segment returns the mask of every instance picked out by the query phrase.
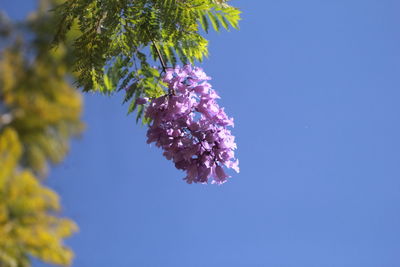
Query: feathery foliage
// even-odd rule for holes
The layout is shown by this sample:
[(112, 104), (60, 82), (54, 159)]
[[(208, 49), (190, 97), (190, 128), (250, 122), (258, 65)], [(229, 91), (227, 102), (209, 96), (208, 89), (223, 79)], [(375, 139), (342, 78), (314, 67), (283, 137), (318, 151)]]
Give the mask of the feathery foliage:
[[(78, 78), (78, 86), (82, 86), (84, 91), (99, 91), (107, 94), (124, 89), (126, 93), (124, 102), (131, 101), (129, 113), (138, 108), (138, 119), (141, 114), (142, 106), (136, 104), (136, 100), (140, 97), (154, 98), (166, 94), (159, 79), (161, 71), (167, 66), (175, 66), (179, 61), (184, 64), (202, 60), (208, 53), (208, 41), (201, 35), (201, 31), (208, 32), (211, 25), (214, 30), (218, 31), (222, 28), (229, 29), (229, 27), (238, 28), (238, 22), (240, 18), (240, 11), (229, 5), (227, 0), (93, 0), (67, 0), (55, 10), (59, 18), (58, 31), (55, 38), (55, 43), (60, 43), (71, 29), (79, 28), (80, 32), (74, 43), (76, 57), (75, 68)], [(150, 66), (157, 58), (162, 62), (162, 68), (155, 69)]]

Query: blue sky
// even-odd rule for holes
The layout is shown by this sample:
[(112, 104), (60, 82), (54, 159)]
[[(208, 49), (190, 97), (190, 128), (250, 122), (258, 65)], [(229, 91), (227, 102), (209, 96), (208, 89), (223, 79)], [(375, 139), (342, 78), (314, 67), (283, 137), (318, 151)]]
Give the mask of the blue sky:
[[(84, 118), (88, 127), (81, 139), (73, 142), (71, 153), (63, 164), (53, 169), (48, 184), (61, 194), (65, 214), (78, 222), (81, 231), (67, 242), (77, 252), (74, 267), (111, 267), (153, 266), (194, 267), (198, 266), (351, 267), (400, 267), (400, 69), (400, 0), (358, 0), (315, 1), (307, 0), (256, 1), (234, 0), (232, 4), (244, 11), (240, 30), (210, 35), (210, 57), (203, 65), (206, 72), (213, 77), (212, 84), (222, 97), (221, 102), (228, 114), (234, 117), (241, 171), (223, 186), (205, 185), (187, 185), (181, 179), (185, 176), (161, 155), (161, 151), (145, 142), (146, 129), (136, 124), (134, 116), (126, 116), (127, 106), (121, 106), (122, 96), (109, 97), (87, 94)], [(2, 0), (1, 7), (6, 9), (13, 18), (22, 17), (34, 6), (33, 1)]]

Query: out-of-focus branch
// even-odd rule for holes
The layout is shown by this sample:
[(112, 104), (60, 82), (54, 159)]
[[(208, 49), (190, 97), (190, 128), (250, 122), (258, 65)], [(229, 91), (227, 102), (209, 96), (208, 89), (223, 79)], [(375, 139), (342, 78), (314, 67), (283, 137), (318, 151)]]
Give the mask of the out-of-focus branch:
[(0, 128), (2, 128), (7, 125), (11, 123), (13, 119), (14, 116), (10, 113), (4, 113), (6, 114), (1, 114), (0, 117)]

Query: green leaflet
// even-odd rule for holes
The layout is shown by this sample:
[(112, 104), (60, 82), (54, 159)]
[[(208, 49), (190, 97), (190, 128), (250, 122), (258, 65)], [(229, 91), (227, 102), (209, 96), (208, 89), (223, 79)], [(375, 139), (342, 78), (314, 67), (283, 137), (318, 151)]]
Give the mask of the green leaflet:
[(56, 9), (59, 23), (57, 35), (55, 37), (55, 43), (62, 41), (73, 25), (78, 25), (80, 33), (74, 41), (75, 55), (74, 67), (77, 73), (77, 84), (85, 91), (98, 91), (108, 94), (124, 89), (135, 84), (133, 92), (126, 90), (124, 102), (132, 101), (128, 112), (134, 111), (137, 107), (134, 101), (139, 97), (155, 97), (163, 94), (163, 87), (160, 83), (160, 72), (151, 70), (151, 66), (162, 57), (167, 66), (174, 66), (179, 63), (185, 64), (203, 60), (208, 54), (208, 42), (200, 33), (200, 29), (208, 32), (211, 25), (214, 30), (237, 28), (240, 17), (240, 11), (229, 5), (227, 0), (134, 0), (110, 0), (106, 1), (90, 0), (68, 0)]

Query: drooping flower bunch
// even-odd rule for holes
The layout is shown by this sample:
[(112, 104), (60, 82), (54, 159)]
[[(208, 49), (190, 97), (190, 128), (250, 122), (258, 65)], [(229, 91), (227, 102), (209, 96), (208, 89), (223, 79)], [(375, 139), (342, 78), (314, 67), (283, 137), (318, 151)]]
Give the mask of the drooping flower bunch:
[(208, 82), (209, 78), (200, 68), (187, 66), (167, 69), (162, 80), (168, 85), (169, 94), (151, 100), (146, 110), (146, 116), (152, 120), (147, 133), (147, 143), (155, 143), (157, 147), (161, 147), (164, 151), (163, 156), (175, 163), (176, 168), (186, 171), (187, 175), (184, 179), (189, 183), (213, 183), (222, 184), (230, 177), (225, 172), (223, 166), (239, 172), (238, 161), (234, 156), (234, 151), (237, 147), (231, 132), (227, 127), (233, 125), (233, 119), (228, 117), (222, 108), (217, 104), (216, 99), (220, 98)]

